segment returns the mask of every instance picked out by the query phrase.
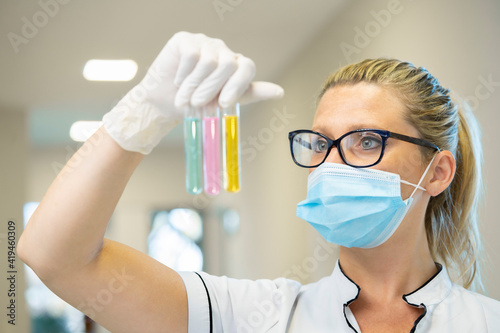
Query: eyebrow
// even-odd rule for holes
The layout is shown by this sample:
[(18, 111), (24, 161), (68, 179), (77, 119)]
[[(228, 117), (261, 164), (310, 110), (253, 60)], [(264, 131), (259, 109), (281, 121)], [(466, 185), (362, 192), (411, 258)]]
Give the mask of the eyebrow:
[[(375, 129), (386, 130), (382, 126), (368, 123), (360, 123), (356, 124), (353, 124), (349, 125), (345, 131), (338, 136), (339, 137), (344, 134), (349, 132), (352, 131), (360, 129)], [(312, 129), (313, 131), (318, 132), (332, 139), (336, 139), (336, 136), (332, 137), (331, 138), (329, 134), (326, 133), (332, 133), (328, 130), (320, 125), (318, 126), (313, 126)]]

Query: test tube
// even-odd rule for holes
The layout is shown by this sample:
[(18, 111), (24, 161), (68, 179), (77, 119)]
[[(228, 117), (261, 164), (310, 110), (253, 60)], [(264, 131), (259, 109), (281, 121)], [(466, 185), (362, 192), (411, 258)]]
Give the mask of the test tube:
[(224, 133), (223, 140), (224, 138), (223, 146), (224, 150), (223, 154), (224, 170), (224, 187), (227, 192), (238, 192), (240, 189), (240, 157), (239, 134), (239, 104), (236, 104), (235, 106), (223, 109), (223, 125)]
[(200, 110), (193, 108), (187, 108), (185, 115), (184, 124), (185, 153), (186, 175), (186, 189), (189, 194), (199, 194), (202, 190), (202, 171), (203, 167), (202, 154), (202, 131)]
[(204, 190), (207, 195), (215, 195), (219, 194), (221, 187), (221, 167), (220, 144), (221, 146), (220, 137), (220, 127), (219, 108), (215, 104), (210, 104), (205, 107), (203, 111), (203, 160), (204, 182)]

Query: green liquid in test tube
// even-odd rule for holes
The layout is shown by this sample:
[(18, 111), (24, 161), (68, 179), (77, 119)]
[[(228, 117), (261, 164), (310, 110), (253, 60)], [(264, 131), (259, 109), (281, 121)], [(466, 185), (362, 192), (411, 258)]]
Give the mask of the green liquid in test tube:
[(198, 194), (202, 192), (203, 188), (203, 171), (202, 148), (203, 150), (202, 141), (202, 130), (200, 112), (195, 109), (190, 109), (186, 111), (186, 115), (184, 121), (185, 156), (186, 172), (186, 189), (189, 194)]

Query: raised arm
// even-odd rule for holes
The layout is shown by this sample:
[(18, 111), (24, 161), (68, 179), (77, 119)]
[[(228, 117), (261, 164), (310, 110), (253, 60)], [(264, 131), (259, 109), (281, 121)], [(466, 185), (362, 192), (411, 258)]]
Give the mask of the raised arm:
[(114, 241), (103, 239), (105, 230), (112, 213), (132, 173), (145, 155), (124, 150), (108, 135), (103, 127), (79, 149), (53, 182), (28, 224), (19, 241), (18, 254), (37, 274), (45, 284), (59, 296), (113, 332), (161, 332), (168, 328), (176, 332), (187, 331), (187, 301), (183, 283), (177, 273), (139, 251)]
[(114, 209), (131, 175), (140, 162), (172, 127), (181, 121), (184, 106), (200, 107), (214, 101), (225, 107), (239, 101), (243, 103), (282, 96), (282, 89), (274, 84), (263, 82), (251, 83), (254, 73), (254, 66), (251, 60), (234, 53), (221, 41), (198, 34), (183, 33), (173, 36), (157, 57), (144, 79), (135, 87), (103, 118), (104, 124), (72, 157), (53, 182), (29, 222), (19, 241), (17, 250), (20, 258), (33, 269), (46, 285), (62, 298), (113, 332), (187, 332), (187, 298), (183, 282), (177, 273), (144, 254), (120, 243), (104, 238), (104, 232)]

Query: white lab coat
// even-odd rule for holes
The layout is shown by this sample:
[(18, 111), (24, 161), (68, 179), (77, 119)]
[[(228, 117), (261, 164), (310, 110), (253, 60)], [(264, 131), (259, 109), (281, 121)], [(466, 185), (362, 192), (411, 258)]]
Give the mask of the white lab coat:
[[(332, 274), (315, 283), (303, 285), (295, 281), (283, 278), (272, 280), (244, 280), (213, 276), (205, 273), (180, 272), (187, 289), (189, 312), (189, 333), (217, 332), (240, 333), (288, 332), (292, 333), (331, 332), (362, 333), (348, 305), (358, 294), (360, 288), (343, 273), (338, 261)], [(452, 283), (445, 269), (441, 269), (436, 275), (412, 293), (403, 295), (403, 299), (411, 305), (424, 308), (424, 314), (417, 319), (411, 332), (435, 332), (444, 333), (471, 332), (475, 333), (500, 332), (500, 302), (465, 289), (457, 284)]]

